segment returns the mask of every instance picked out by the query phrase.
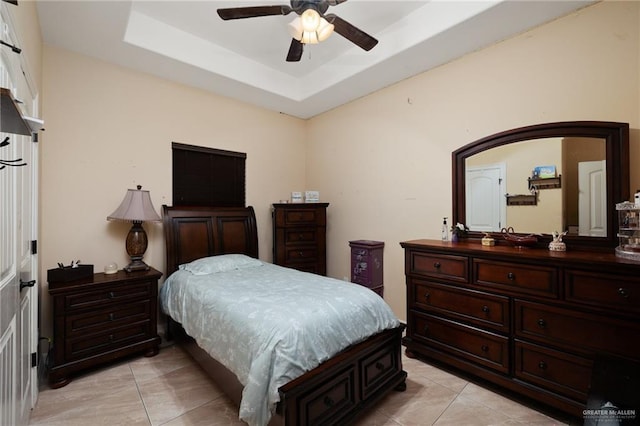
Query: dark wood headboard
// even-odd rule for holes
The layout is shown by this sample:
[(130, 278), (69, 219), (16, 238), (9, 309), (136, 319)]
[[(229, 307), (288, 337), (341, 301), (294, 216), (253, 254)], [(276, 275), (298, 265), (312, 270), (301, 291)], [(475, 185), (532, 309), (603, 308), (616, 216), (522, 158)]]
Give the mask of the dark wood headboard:
[(166, 276), (177, 270), (179, 265), (204, 257), (223, 254), (241, 253), (258, 259), (258, 243), (256, 219), (253, 207), (174, 207), (163, 205), (162, 210), (166, 249)]

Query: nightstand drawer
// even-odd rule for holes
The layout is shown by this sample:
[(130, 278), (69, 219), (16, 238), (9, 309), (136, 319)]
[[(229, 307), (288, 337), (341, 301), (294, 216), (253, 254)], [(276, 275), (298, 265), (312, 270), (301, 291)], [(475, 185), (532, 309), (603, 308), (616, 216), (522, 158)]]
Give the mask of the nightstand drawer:
[(80, 314), (70, 315), (66, 317), (65, 328), (68, 337), (73, 337), (74, 334), (81, 333), (90, 333), (100, 328), (109, 327), (115, 327), (150, 318), (150, 304), (149, 300), (141, 300), (136, 302), (120, 306), (115, 305), (107, 309), (82, 313)]
[(66, 294), (60, 299), (64, 304), (63, 310), (58, 313), (70, 312), (76, 310), (93, 308), (93, 309), (105, 307), (114, 304), (120, 304), (131, 300), (140, 299), (149, 299), (153, 296), (151, 285), (156, 285), (155, 281), (130, 282), (124, 285), (103, 286), (98, 290)]
[(504, 290), (511, 292), (549, 297), (558, 298), (558, 273), (556, 268), (537, 266), (530, 266), (505, 262), (500, 262), (488, 261), (480, 259), (474, 259), (473, 264), (473, 284), (478, 285), (485, 288), (489, 287)]
[(443, 255), (439, 255), (414, 251), (410, 251), (409, 264), (409, 273), (413, 275), (417, 275), (447, 280), (462, 283), (468, 283), (468, 258), (463, 256)]
[(152, 338), (151, 327), (151, 320), (144, 320), (139, 322), (120, 327), (105, 330), (99, 333), (86, 335), (81, 335), (75, 338), (66, 339), (65, 344), (66, 359), (69, 360), (83, 359), (92, 355), (101, 354), (111, 350), (126, 346), (132, 343), (139, 342), (146, 337)]

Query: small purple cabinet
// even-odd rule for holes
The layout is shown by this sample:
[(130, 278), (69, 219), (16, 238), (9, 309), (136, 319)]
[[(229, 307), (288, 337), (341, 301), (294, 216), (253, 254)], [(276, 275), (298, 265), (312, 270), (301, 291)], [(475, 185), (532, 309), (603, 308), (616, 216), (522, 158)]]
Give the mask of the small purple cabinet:
[(348, 242), (351, 248), (351, 282), (359, 284), (369, 288), (378, 294), (383, 298), (383, 256), (384, 242), (367, 240), (357, 240)]

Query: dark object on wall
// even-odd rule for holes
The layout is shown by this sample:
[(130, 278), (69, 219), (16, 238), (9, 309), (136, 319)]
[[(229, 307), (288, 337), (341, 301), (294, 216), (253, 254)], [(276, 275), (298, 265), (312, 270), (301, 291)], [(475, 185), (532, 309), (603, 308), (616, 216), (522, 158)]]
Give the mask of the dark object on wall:
[(351, 248), (351, 282), (365, 286), (383, 297), (384, 293), (383, 278), (383, 258), (384, 242), (368, 240), (357, 240), (348, 242)]
[(173, 142), (172, 146), (173, 166), (173, 205), (178, 206), (207, 206), (230, 207), (245, 207), (245, 172), (246, 154), (244, 153), (187, 145)]
[(18, 1), (16, 0), (1, 0), (3, 1), (11, 4), (18, 5)]
[(62, 283), (91, 278), (94, 272), (94, 265), (85, 264), (87, 265), (80, 264), (75, 267), (67, 266), (61, 268), (49, 269), (47, 272), (47, 281), (50, 283)]

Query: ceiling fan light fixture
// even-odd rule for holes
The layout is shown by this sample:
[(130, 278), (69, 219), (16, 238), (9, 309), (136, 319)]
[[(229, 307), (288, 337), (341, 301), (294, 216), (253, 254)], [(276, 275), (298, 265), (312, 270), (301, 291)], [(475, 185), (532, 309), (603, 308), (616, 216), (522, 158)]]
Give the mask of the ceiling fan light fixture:
[[(316, 28), (311, 30), (304, 28), (303, 21), (300, 17), (295, 17), (288, 25), (288, 29), (291, 36), (295, 39), (305, 44), (316, 44), (325, 40), (334, 32), (334, 25), (330, 23), (324, 18), (320, 16), (319, 24)], [(307, 10), (313, 10), (312, 8)]]
[(307, 32), (317, 31), (320, 26), (321, 22), (321, 16), (316, 10), (312, 8), (308, 8), (300, 15), (301, 23), (303, 30)]

